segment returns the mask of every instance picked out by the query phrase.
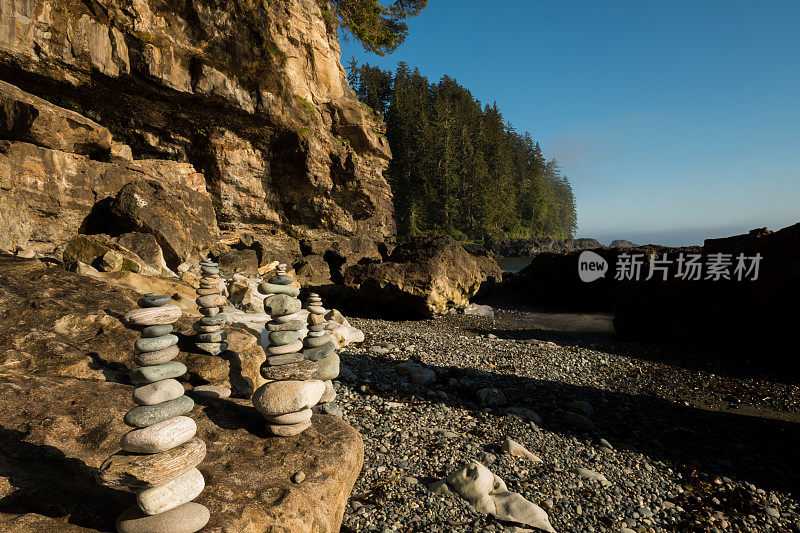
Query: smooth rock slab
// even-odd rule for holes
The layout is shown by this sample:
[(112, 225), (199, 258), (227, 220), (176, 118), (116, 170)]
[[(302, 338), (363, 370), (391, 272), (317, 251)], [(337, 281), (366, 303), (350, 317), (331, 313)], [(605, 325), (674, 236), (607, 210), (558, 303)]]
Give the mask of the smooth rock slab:
[(166, 305), (170, 302), (170, 297), (166, 295), (148, 294), (138, 300), (137, 304), (142, 308), (146, 308), (159, 307)]
[(227, 333), (222, 330), (208, 333), (199, 333), (195, 335), (196, 341), (202, 343), (221, 343), (227, 339)]
[(300, 294), (300, 289), (291, 285), (281, 285), (264, 282), (259, 284), (257, 290), (262, 294), (268, 295), (271, 294), (285, 294), (296, 298)]
[(302, 329), (305, 323), (301, 320), (290, 320), (285, 322), (270, 321), (266, 323), (266, 329), (271, 332), (284, 331), (290, 330), (295, 331)]
[(268, 424), (267, 428), (273, 435), (278, 436), (285, 437), (296, 436), (312, 426), (310, 421), (309, 421), (303, 423), (290, 425)]
[(267, 336), (271, 346), (272, 345), (276, 346), (289, 344), (294, 342), (300, 339), (300, 331), (295, 331), (288, 330), (284, 331), (276, 331), (272, 332)]
[(128, 312), (122, 317), (122, 321), (128, 325), (139, 326), (146, 326), (167, 324), (171, 324), (178, 320), (182, 315), (182, 309), (178, 306), (173, 304), (159, 307), (135, 309)]
[(278, 366), (301, 362), (305, 359), (302, 353), (296, 352), (297, 353), (285, 354), (281, 355), (269, 356), (266, 358), (265, 365), (270, 366)]
[(313, 414), (312, 410), (309, 408), (300, 411), (274, 416), (265, 415), (264, 417), (269, 423), (279, 425), (288, 425), (301, 424), (310, 421)]
[(187, 367), (182, 363), (174, 361), (169, 362), (153, 366), (146, 366), (134, 369), (129, 374), (131, 381), (136, 384), (143, 383), (151, 383), (162, 380), (179, 377), (186, 373)]
[(323, 346), (331, 342), (331, 336), (327, 334), (324, 334), (319, 336), (310, 336), (306, 337), (303, 343), (305, 347), (309, 348), (313, 348)]
[(286, 285), (290, 285), (294, 282), (294, 278), (286, 275), (278, 275), (273, 277), (268, 280), (268, 284)]
[(135, 364), (142, 366), (148, 366), (159, 365), (170, 361), (176, 357), (180, 352), (178, 345), (174, 345), (162, 350), (155, 351), (135, 354), (134, 359)]
[(276, 315), (272, 317), (275, 322), (282, 323), (287, 323), (297, 321), (301, 321), (306, 316), (302, 313), (294, 313), (290, 315), (280, 316)]
[(209, 308), (201, 308), (199, 309), (200, 313), (207, 317), (211, 317), (215, 316), (220, 313), (220, 307), (211, 307)]
[(190, 392), (197, 397), (219, 399), (229, 398), (232, 392), (230, 388), (219, 385), (202, 385), (194, 387)]
[(193, 330), (198, 333), (212, 333), (221, 330), (223, 327), (223, 325), (205, 325), (199, 322), (197, 322), (192, 325)]
[(193, 502), (189, 502), (161, 514), (150, 516), (143, 513), (138, 506), (133, 506), (121, 514), (116, 525), (118, 533), (195, 533), (204, 527), (210, 519), (210, 512), (205, 506)]
[(292, 315), (296, 313), (301, 309), (302, 305), (298, 299), (285, 294), (278, 294), (267, 297), (264, 301), (264, 309), (266, 313), (274, 317), (278, 317)]
[(317, 379), (323, 381), (336, 379), (339, 375), (340, 371), (340, 356), (334, 351), (322, 359), (314, 363), (317, 365), (317, 371), (312, 377), (312, 379)]
[(227, 317), (224, 313), (220, 313), (213, 316), (207, 316), (200, 319), (198, 323), (209, 326), (218, 325), (225, 325), (227, 322)]
[(162, 485), (148, 489), (137, 494), (137, 503), (141, 511), (148, 515), (154, 515), (168, 511), (193, 500), (201, 493), (205, 486), (205, 481), (199, 470), (193, 468)]
[(194, 401), (187, 396), (183, 395), (175, 399), (157, 404), (153, 405), (139, 406), (127, 412), (124, 417), (124, 422), (130, 426), (141, 428), (151, 426), (177, 416), (187, 414), (194, 408)]
[(158, 337), (169, 334), (173, 332), (173, 326), (170, 324), (165, 324), (163, 325), (158, 325), (148, 326), (142, 329), (141, 333), (142, 337)]
[(332, 353), (336, 353), (336, 347), (334, 343), (330, 342), (322, 346), (312, 348), (308, 348), (302, 351), (305, 358), (311, 361), (318, 361), (328, 356)]
[(198, 297), (195, 301), (198, 306), (202, 308), (221, 307), (227, 304), (227, 299), (223, 296), (219, 294), (212, 294)]
[(180, 382), (174, 379), (166, 379), (133, 389), (133, 401), (140, 405), (152, 405), (176, 399), (184, 394), (184, 389)]
[(299, 339), (291, 343), (277, 346), (270, 345), (267, 349), (267, 353), (271, 356), (288, 354), (298, 352), (303, 349), (303, 342)]
[(162, 485), (201, 463), (206, 456), (206, 445), (201, 439), (193, 438), (185, 443), (164, 452), (153, 454), (134, 454), (123, 452), (116, 453), (104, 461), (98, 470), (97, 477), (104, 484), (110, 486), (124, 486), (137, 490), (146, 489)]
[(279, 381), (280, 380), (296, 380), (319, 379), (316, 376), (318, 372), (318, 363), (306, 360), (300, 353), (299, 356), (300, 360), (295, 362), (279, 365), (262, 365), (260, 369), (261, 376), (266, 379)]
[(196, 293), (200, 296), (205, 296), (221, 294), (219, 293), (221, 292), (219, 287), (213, 287), (205, 288), (201, 287), (196, 290)]
[(212, 355), (218, 355), (228, 349), (228, 342), (222, 342), (218, 343), (214, 342), (196, 342), (195, 345), (199, 350), (205, 353)]
[(298, 411), (309, 408), (317, 404), (325, 389), (324, 383), (318, 380), (308, 381), (300, 381), (290, 380), (270, 382), (258, 388), (253, 395), (252, 401), (257, 410), (264, 415), (274, 416)]
[(129, 452), (138, 453), (159, 453), (180, 445), (194, 437), (197, 429), (196, 423), (190, 418), (183, 416), (178, 416), (145, 428), (133, 430), (123, 435), (120, 442), (122, 449)]
[(178, 344), (179, 339), (176, 335), (168, 334), (158, 337), (147, 337), (138, 339), (134, 345), (134, 349), (139, 353), (159, 351)]

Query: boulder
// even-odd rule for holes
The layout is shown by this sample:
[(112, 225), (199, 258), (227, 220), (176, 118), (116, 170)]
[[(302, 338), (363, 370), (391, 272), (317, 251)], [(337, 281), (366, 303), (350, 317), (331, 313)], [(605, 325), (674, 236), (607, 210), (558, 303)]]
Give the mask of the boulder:
[(220, 254), (218, 262), (220, 270), (228, 276), (235, 274), (257, 275), (259, 266), (258, 256), (255, 249), (246, 248), (244, 249), (232, 249), (224, 251)]
[(535, 504), (527, 500), (521, 494), (508, 491), (506, 483), (481, 463), (477, 461), (473, 461), (448, 475), (445, 479), (435, 483), (429, 487), (432, 491), (445, 495), (457, 494), (466, 500), (479, 512), (486, 514), (491, 514), (501, 520), (531, 526), (548, 532), (555, 533), (553, 528), (545, 511)]
[(154, 268), (163, 275), (171, 275), (172, 273), (167, 266), (161, 248), (153, 235), (147, 233), (135, 232), (131, 232), (119, 236), (115, 241), (119, 246), (128, 250), (140, 257), (146, 264)]
[(112, 224), (124, 231), (138, 231), (152, 234), (161, 247), (168, 266), (173, 269), (191, 257), (200, 257), (217, 241), (218, 231), (214, 211), (209, 197), (186, 186), (172, 184), (169, 189), (157, 181), (133, 181), (121, 188), (111, 207), (111, 212), (115, 219)]
[(63, 261), (68, 268), (75, 268), (79, 262), (90, 265), (99, 270), (106, 272), (122, 270), (149, 275), (157, 275), (161, 272), (147, 264), (142, 258), (117, 244), (116, 240), (107, 235), (99, 234), (95, 235), (77, 235), (68, 242), (63, 253)]
[(30, 143), (46, 148), (95, 157), (107, 157), (111, 148), (112, 136), (107, 128), (73, 111), (56, 106), (40, 98), (25, 92), (13, 85), (0, 80), (0, 138)]
[(496, 262), (487, 256), (470, 254), (457, 242), (449, 237), (434, 236), (414, 238), (396, 247), (384, 263), (355, 265), (345, 269), (344, 280), (351, 302), (397, 314), (411, 315), (420, 317), (444, 314), (453, 307), (465, 307), (485, 282), (494, 283), (502, 280), (502, 273)]

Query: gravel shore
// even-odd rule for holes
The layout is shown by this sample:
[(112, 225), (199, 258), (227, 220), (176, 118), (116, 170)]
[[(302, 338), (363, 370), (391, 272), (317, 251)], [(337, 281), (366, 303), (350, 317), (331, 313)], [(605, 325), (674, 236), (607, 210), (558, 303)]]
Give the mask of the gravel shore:
[[(499, 310), (494, 318), (459, 315), (413, 322), (353, 318), (350, 323), (366, 332), (363, 345), (342, 350), (342, 373), (336, 386), (346, 419), (365, 437), (365, 465), (345, 512), (343, 531), (457, 532), (462, 531), (525, 531), (516, 525), (479, 514), (461, 498), (435, 495), (426, 486), (470, 461), (478, 460), (503, 479), (509, 488), (545, 509), (554, 528), (561, 532), (603, 531), (614, 532), (689, 531), (800, 532), (797, 489), (800, 485), (797, 446), (800, 442), (800, 386), (771, 379), (742, 378), (722, 364), (699, 363), (697, 349), (618, 343), (609, 335), (563, 333), (553, 329), (550, 318), (521, 311)], [(542, 459), (541, 463), (499, 451), (508, 436)]]

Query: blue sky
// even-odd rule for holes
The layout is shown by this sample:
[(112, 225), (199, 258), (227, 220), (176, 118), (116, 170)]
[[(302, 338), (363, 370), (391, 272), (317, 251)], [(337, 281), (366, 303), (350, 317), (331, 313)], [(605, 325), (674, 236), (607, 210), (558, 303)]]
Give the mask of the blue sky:
[(800, 221), (800, 1), (678, 0), (584, 1), (564, 0), (432, 0), (423, 15), (410, 21), (410, 37), (396, 52), (384, 58), (365, 53), (355, 41), (342, 41), (344, 64), (353, 55), (358, 61), (393, 69), (400, 60), (418, 67), (431, 81), (450, 74), (483, 102), (496, 102), (518, 131), (530, 131), (550, 157), (556, 157), (571, 180), (577, 199), (580, 237), (595, 237), (604, 243), (622, 237), (638, 243), (701, 244), (704, 238), (730, 235), (765, 226), (774, 230)]

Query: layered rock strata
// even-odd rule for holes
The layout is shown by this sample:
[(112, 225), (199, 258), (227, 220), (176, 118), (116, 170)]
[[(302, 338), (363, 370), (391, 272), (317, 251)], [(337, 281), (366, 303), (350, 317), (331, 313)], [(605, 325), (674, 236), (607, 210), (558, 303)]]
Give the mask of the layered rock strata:
[(201, 277), (197, 291), (197, 296), (196, 302), (203, 317), (194, 324), (193, 328), (196, 333), (194, 337), (196, 346), (200, 351), (212, 355), (218, 355), (227, 349), (228, 345), (226, 341), (227, 335), (223, 328), (227, 322), (227, 316), (220, 310), (226, 305), (227, 300), (221, 293), (221, 289), (218, 264), (206, 258), (200, 264)]
[(139, 366), (130, 372), (129, 379), (138, 386), (133, 390), (133, 400), (138, 406), (125, 413), (124, 422), (133, 429), (121, 437), (122, 451), (110, 456), (98, 469), (99, 479), (108, 486), (125, 486), (136, 492), (137, 505), (129, 508), (118, 517), (116, 526), (119, 533), (192, 533), (204, 527), (210, 516), (208, 508), (192, 502), (204, 489), (205, 481), (197, 466), (205, 455), (205, 444), (195, 436), (197, 427), (193, 419), (186, 416), (194, 406), (192, 399), (184, 395), (184, 388), (176, 379), (186, 373), (186, 365), (172, 360), (179, 354), (178, 337), (172, 334), (173, 324), (182, 316), (181, 308), (171, 304), (168, 296), (149, 294), (138, 300), (140, 308), (127, 313), (122, 320), (129, 325), (141, 328), (141, 338), (136, 341), (134, 362)]

